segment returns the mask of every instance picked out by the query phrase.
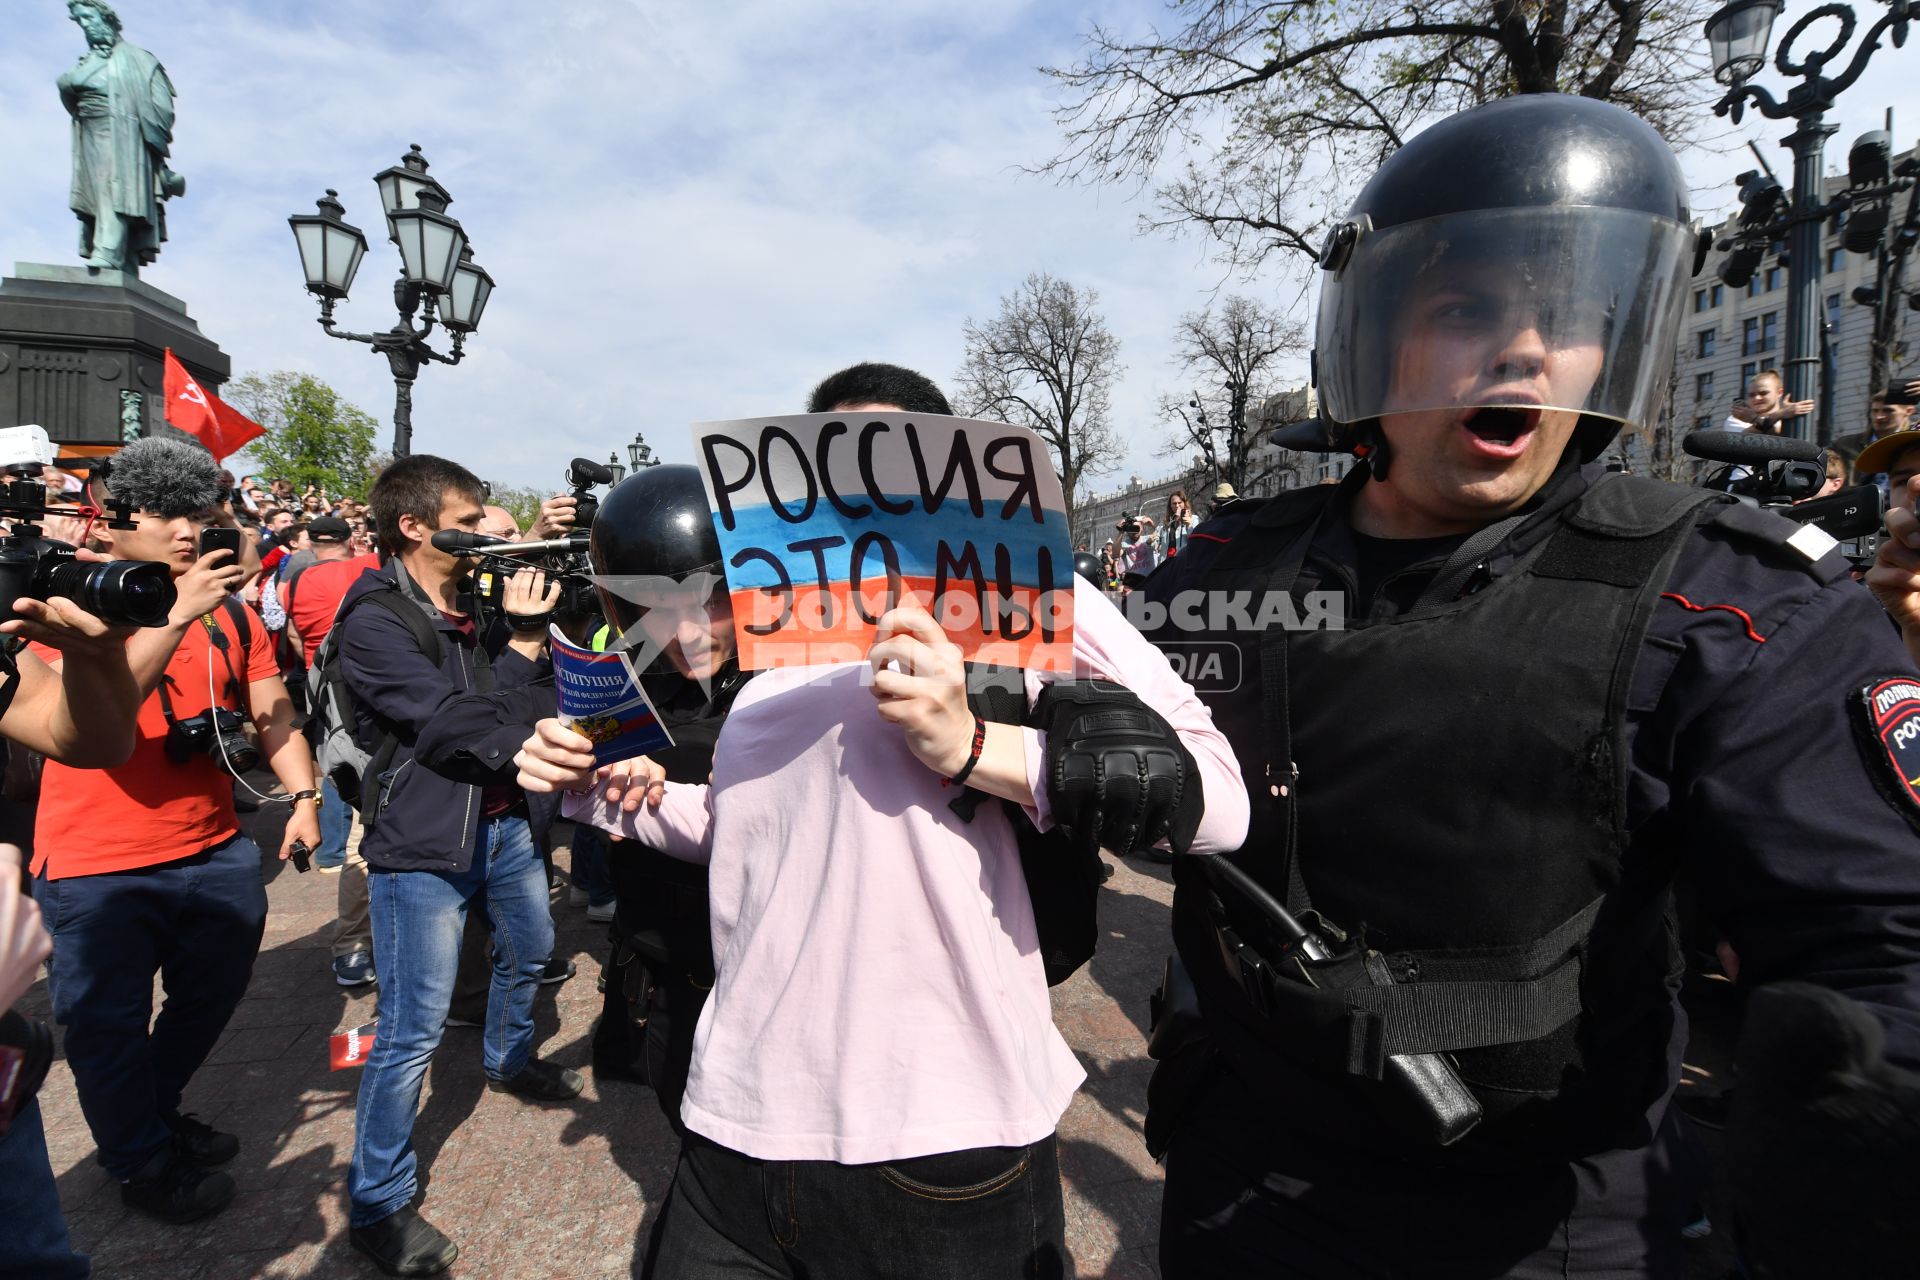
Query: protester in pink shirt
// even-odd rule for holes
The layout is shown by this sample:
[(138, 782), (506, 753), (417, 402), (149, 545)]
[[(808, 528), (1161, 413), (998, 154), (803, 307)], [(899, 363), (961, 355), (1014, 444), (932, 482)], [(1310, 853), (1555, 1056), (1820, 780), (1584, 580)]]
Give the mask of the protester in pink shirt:
[[(960, 653), (923, 609), (905, 606), (884, 616), (867, 663), (779, 668), (758, 673), (741, 691), (717, 741), (709, 786), (666, 784), (645, 763), (568, 804), (572, 816), (709, 867), (716, 984), (699, 1022), (682, 1117), (688, 1131), (653, 1266), (662, 1278), (740, 1274), (926, 1278), (1062, 1276), (1068, 1273), (1054, 1129), (1084, 1075), (1054, 1024), (1013, 820), (1051, 825), (1044, 735), (1017, 724), (977, 724), (967, 702)], [(1192, 691), (1096, 588), (1075, 581), (1074, 680), (1107, 679), (1126, 687), (1177, 736), (1205, 802), (1172, 843), (1194, 855), (1235, 850), (1245, 839), (1249, 806), (1231, 750)], [(811, 409), (948, 413), (946, 402), (926, 379), (888, 366), (858, 366), (821, 384)], [(594, 785), (591, 744), (549, 719), (521, 751), (522, 784), (538, 791)], [(964, 785), (1024, 806), (1024, 819), (984, 804), (968, 823), (951, 811), (949, 779), (973, 761)], [(1049, 677), (1026, 673), (1030, 700)]]

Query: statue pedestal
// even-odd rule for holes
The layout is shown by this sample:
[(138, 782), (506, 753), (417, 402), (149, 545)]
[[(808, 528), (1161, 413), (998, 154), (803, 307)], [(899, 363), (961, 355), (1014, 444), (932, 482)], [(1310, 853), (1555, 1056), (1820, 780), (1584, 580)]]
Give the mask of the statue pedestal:
[(164, 421), (164, 353), (169, 347), (209, 393), (229, 379), (232, 363), (188, 315), (185, 303), (127, 273), (92, 270), (83, 266), (18, 263), (14, 275), (0, 279), (0, 427), (36, 423), (61, 445), (115, 445), (160, 431)]

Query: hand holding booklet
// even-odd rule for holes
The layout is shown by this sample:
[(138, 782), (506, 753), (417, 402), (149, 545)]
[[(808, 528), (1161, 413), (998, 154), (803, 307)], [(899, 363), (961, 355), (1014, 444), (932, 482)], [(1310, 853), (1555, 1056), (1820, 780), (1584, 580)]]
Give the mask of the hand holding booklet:
[(603, 765), (650, 753), (673, 744), (672, 738), (640, 684), (625, 651), (597, 652), (574, 643), (554, 627), (549, 632), (560, 722), (593, 741), (596, 764)]

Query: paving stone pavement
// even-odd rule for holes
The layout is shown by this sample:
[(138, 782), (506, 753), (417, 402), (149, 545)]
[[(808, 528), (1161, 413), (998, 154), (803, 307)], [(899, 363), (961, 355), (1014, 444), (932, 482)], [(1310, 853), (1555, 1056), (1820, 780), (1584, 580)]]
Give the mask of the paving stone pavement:
[[(40, 1091), (50, 1155), (76, 1246), (91, 1255), (100, 1280), (356, 1280), (381, 1274), (347, 1243), (345, 1181), (353, 1144), (357, 1070), (328, 1071), (327, 1041), (331, 1033), (373, 1020), (375, 999), (338, 988), (328, 969), (338, 878), (267, 861), (270, 914), (251, 986), (223, 1038), (188, 1090), (185, 1109), (242, 1139), (242, 1153), (230, 1167), (240, 1188), (234, 1204), (207, 1223), (169, 1227), (129, 1213), (100, 1166), (63, 1059)], [(539, 1053), (587, 1075), (587, 1091), (569, 1105), (532, 1105), (485, 1090), (476, 1031), (450, 1028), (430, 1070), (415, 1131), (427, 1214), (461, 1245), (455, 1280), (539, 1280), (637, 1275), (654, 1214), (671, 1179), (677, 1144), (647, 1087), (622, 1081), (597, 1082), (588, 1068), (590, 1032), (602, 1000), (595, 987), (607, 934), (559, 891), (554, 902), (558, 950), (577, 961), (578, 977), (541, 991), (535, 1009)], [(1146, 995), (1158, 984), (1168, 947), (1171, 883), (1166, 867), (1124, 860), (1109, 883), (1100, 918), (1106, 935), (1089, 966), (1053, 992), (1055, 1019), (1089, 1076), (1058, 1129), (1068, 1239), (1077, 1277), (1153, 1280), (1162, 1176), (1144, 1148)], [(1696, 1025), (1688, 1085), (1716, 1088), (1724, 1072), (1725, 1012), (1708, 1003)], [(1717, 1280), (1730, 1274), (1724, 1232), (1689, 1247), (1688, 1280)], [(280, 821), (267, 812), (246, 819), (261, 847), (277, 850)], [(19, 1006), (32, 1017), (48, 1015), (44, 981)], [(570, 857), (562, 846), (555, 863), (564, 873)]]
[[(76, 1246), (90, 1255), (101, 1280), (250, 1280), (379, 1276), (347, 1243), (345, 1182), (352, 1151), (358, 1070), (330, 1072), (326, 1046), (331, 1033), (373, 1020), (375, 999), (338, 988), (328, 969), (338, 878), (268, 861), (269, 919), (249, 990), (221, 1041), (188, 1090), (184, 1109), (242, 1139), (242, 1153), (230, 1167), (240, 1189), (233, 1205), (206, 1223), (172, 1228), (130, 1213), (99, 1165), (63, 1057), (40, 1092), (51, 1159)], [(416, 1128), (426, 1214), (460, 1244), (457, 1280), (537, 1280), (636, 1275), (653, 1217), (671, 1178), (677, 1144), (647, 1087), (621, 1081), (597, 1082), (588, 1069), (590, 1032), (602, 998), (595, 989), (607, 933), (561, 892), (553, 902), (559, 951), (578, 962), (578, 977), (540, 992), (535, 1011), (539, 1053), (587, 1074), (587, 1091), (571, 1104), (543, 1107), (484, 1090), (477, 1031), (449, 1028), (430, 1070)], [(1054, 992), (1055, 1018), (1089, 1074), (1059, 1129), (1068, 1241), (1079, 1277), (1154, 1278), (1160, 1173), (1143, 1145), (1146, 1001), (1165, 960), (1171, 885), (1165, 868), (1143, 862), (1121, 865), (1102, 911), (1108, 936), (1089, 967)], [(278, 849), (279, 820), (266, 812), (245, 818), (263, 849)], [(20, 1005), (32, 1017), (48, 1015), (44, 981)], [(562, 847), (555, 863), (564, 873), (570, 856)]]

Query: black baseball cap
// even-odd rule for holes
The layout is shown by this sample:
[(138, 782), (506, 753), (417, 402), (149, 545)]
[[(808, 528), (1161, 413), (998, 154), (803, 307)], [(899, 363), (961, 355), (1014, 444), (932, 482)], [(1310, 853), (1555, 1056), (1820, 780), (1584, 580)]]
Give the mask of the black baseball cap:
[(311, 541), (346, 543), (349, 539), (352, 531), (345, 521), (333, 516), (321, 516), (315, 518), (306, 525)]

